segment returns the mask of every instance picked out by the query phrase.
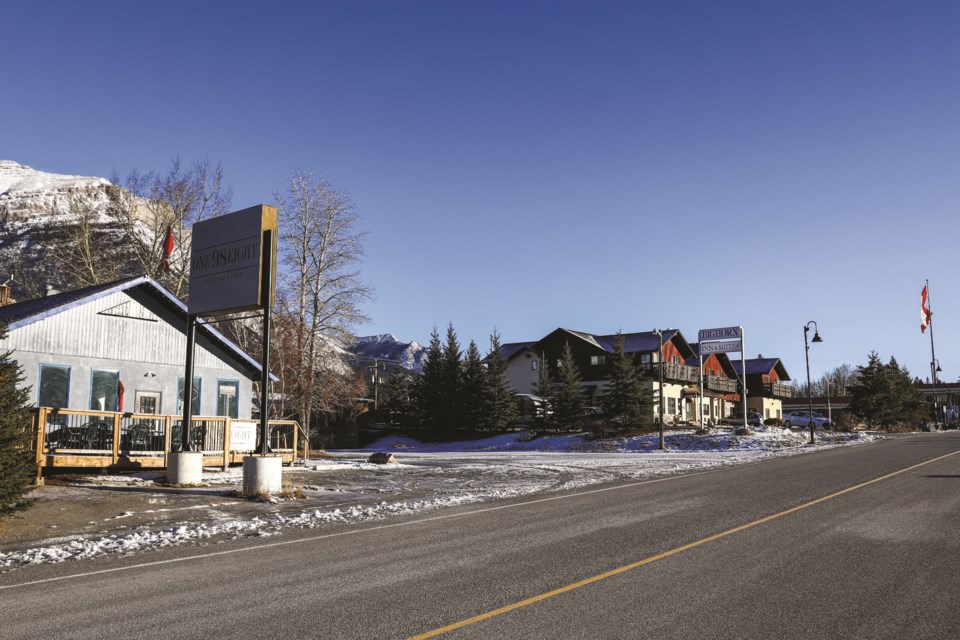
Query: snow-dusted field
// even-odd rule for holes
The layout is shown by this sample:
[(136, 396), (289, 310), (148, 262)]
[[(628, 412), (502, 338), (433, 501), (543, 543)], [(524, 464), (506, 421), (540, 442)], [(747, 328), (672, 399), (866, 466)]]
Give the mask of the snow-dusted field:
[[(217, 543), (241, 536), (272, 536), (291, 528), (312, 528), (331, 522), (358, 522), (402, 514), (413, 514), (450, 506), (584, 487), (614, 480), (644, 479), (752, 462), (775, 456), (795, 455), (834, 446), (846, 446), (874, 441), (877, 435), (818, 433), (818, 445), (808, 446), (809, 432), (757, 427), (751, 436), (736, 436), (726, 429), (700, 437), (691, 430), (668, 432), (666, 451), (659, 451), (657, 434), (632, 438), (591, 441), (581, 436), (557, 436), (528, 440), (525, 434), (502, 435), (479, 441), (427, 445), (407, 438), (390, 437), (362, 451), (333, 451), (334, 458), (310, 460), (306, 467), (284, 470), (285, 482), (299, 498), (260, 505), (232, 495), (242, 484), (242, 468), (204, 473), (204, 489), (214, 499), (201, 504), (125, 512), (110, 518), (112, 526), (118, 521), (163, 511), (183, 518), (183, 522), (158, 528), (144, 525), (132, 530), (104, 534), (70, 535), (45, 540), (31, 548), (0, 552), (0, 569), (8, 570), (23, 565), (63, 561), (113, 553), (123, 554), (173, 545)], [(92, 476), (84, 480), (88, 484), (149, 489), (162, 486), (162, 474), (140, 474), (128, 476)], [(374, 465), (366, 461), (372, 451), (390, 451), (396, 456), (400, 464)], [(181, 490), (162, 487), (167, 496)], [(198, 489), (182, 489), (184, 493), (198, 494)]]

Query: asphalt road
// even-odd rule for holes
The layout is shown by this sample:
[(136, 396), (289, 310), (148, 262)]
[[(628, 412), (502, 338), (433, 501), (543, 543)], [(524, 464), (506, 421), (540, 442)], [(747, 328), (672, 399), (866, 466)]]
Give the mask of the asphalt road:
[(402, 638), (435, 634), (448, 638), (960, 638), (960, 433), (912, 435), (864, 446), (846, 447), (699, 474), (472, 506), (360, 525), (344, 525), (196, 548), (172, 548), (144, 554), (24, 568), (0, 577), (0, 639), (65, 638)]

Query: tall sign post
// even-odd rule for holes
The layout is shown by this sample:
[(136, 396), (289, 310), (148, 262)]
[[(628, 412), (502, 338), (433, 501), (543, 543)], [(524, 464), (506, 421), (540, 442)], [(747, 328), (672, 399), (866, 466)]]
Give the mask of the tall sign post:
[[(183, 450), (180, 455), (199, 456), (199, 468), (202, 475), (202, 452), (189, 452), (193, 381), (193, 334), (198, 316), (202, 314), (263, 310), (263, 359), (261, 369), (260, 429), (261, 455), (244, 458), (244, 492), (248, 495), (279, 491), (281, 484), (281, 457), (269, 456), (269, 336), (270, 311), (274, 303), (278, 219), (276, 207), (259, 205), (200, 222), (193, 226), (190, 266), (190, 289), (188, 305), (188, 334), (187, 359), (184, 383)], [(179, 484), (194, 484), (200, 481), (199, 476), (196, 481), (170, 481)]]
[(743, 327), (725, 327), (698, 331), (699, 350), (701, 355), (701, 373), (702, 371), (702, 358), (704, 354), (723, 353), (740, 351), (741, 355), (741, 372), (739, 381), (742, 389), (741, 393), (743, 408), (744, 429), (748, 429), (747, 406), (747, 392)]

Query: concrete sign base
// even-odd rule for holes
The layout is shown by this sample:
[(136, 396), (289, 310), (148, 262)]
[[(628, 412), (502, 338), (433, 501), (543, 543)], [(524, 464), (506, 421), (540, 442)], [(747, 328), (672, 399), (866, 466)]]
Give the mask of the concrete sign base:
[(243, 459), (243, 495), (249, 497), (279, 493), (282, 487), (282, 457), (273, 455), (265, 456), (248, 456)]
[(173, 452), (169, 454), (167, 473), (167, 483), (177, 485), (198, 485), (202, 483), (203, 458), (203, 452)]

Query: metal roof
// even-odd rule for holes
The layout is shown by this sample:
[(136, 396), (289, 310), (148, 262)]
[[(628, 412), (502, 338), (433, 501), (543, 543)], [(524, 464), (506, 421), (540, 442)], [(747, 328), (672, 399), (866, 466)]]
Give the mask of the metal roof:
[[(187, 308), (181, 301), (155, 281), (145, 276), (137, 276), (25, 301), (0, 307), (0, 325), (6, 325), (8, 330), (13, 330), (39, 321), (117, 292), (138, 288), (162, 304), (177, 317), (182, 318), (185, 330), (187, 319)], [(262, 368), (258, 362), (210, 325), (198, 321), (196, 330), (207, 339), (225, 349), (253, 371), (260, 373)], [(271, 380), (278, 381), (277, 377), (271, 373)]]
[[(755, 358), (745, 360), (746, 371), (746, 375), (762, 375), (769, 374), (772, 370), (776, 369), (781, 380), (791, 380), (784, 366), (779, 358)], [(741, 373), (741, 360), (731, 358), (731, 363), (735, 371), (739, 376)]]

